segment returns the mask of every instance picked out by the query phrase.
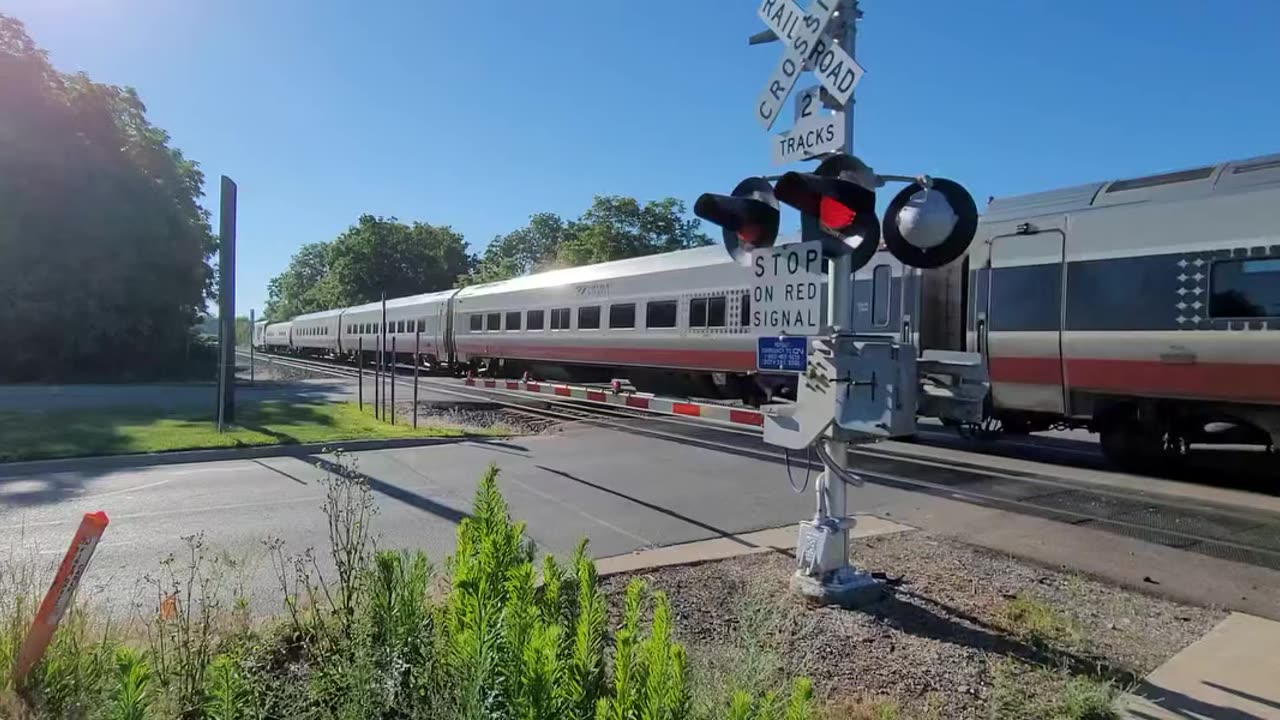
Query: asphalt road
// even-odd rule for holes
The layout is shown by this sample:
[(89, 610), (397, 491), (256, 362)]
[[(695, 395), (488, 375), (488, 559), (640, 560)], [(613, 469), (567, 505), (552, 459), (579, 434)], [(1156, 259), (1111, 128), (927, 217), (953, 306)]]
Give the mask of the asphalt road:
[[(491, 462), (502, 468), (501, 485), (515, 517), (528, 523), (528, 533), (543, 550), (565, 555), (585, 536), (595, 557), (796, 523), (813, 513), (813, 493), (793, 494), (782, 466), (730, 451), (574, 423), (548, 434), (504, 441), (466, 441), (350, 454), (373, 489), (378, 511), (375, 526), (381, 548), (423, 548), (438, 565), (451, 550), (457, 523), (467, 514), (478, 477)], [(0, 552), (7, 552), (9, 579), (15, 563), (32, 561), (42, 569), (40, 584), (46, 582), (84, 512), (105, 510), (112, 520), (81, 591), (117, 614), (155, 604), (155, 590), (145, 583), (168, 554), (183, 555), (183, 537), (202, 533), (209, 557), (235, 560), (236, 568), (222, 571), (222, 584), (229, 589), (239, 585), (257, 613), (278, 612), (281, 598), (263, 540), (279, 537), (289, 554), (314, 548), (322, 557), (327, 546), (328, 522), (320, 509), (330, 456), (284, 454), (263, 459), (156, 465), (154, 459), (94, 459), (0, 466)], [(1036, 517), (965, 500), (962, 490), (980, 482), (986, 490), (1056, 495), (1086, 492), (1027, 484), (1035, 468), (1024, 461), (907, 446), (901, 450), (932, 455), (908, 472), (940, 482), (940, 490), (925, 492), (888, 479), (850, 489), (850, 512), (876, 514), (1053, 565), (1067, 565), (1149, 590), (1149, 576), (1161, 577), (1160, 589), (1188, 601), (1227, 606), (1280, 618), (1280, 571), (1211, 557), (1182, 543), (1144, 542), (1147, 533), (1125, 535), (1104, 523), (1081, 523), (1072, 518)], [(1168, 523), (1222, 519), (1223, 515), (1187, 516), (1186, 509), (1229, 501), (1236, 506), (1256, 498), (1245, 493), (1173, 486)], [(1280, 499), (1261, 496), (1251, 513), (1247, 532), (1272, 532)], [(1129, 479), (1076, 472), (1082, 482), (1130, 492)], [(874, 475), (887, 460), (875, 449), (856, 454), (855, 464)], [(1081, 501), (1112, 507), (1116, 498), (1086, 496)], [(979, 462), (989, 480), (972, 476)], [(1132, 512), (1162, 507), (1142, 502)]]
[[(593, 554), (600, 556), (792, 523), (812, 513), (813, 495), (792, 493), (777, 465), (596, 428), (575, 427), (550, 435), (489, 442), (458, 442), (418, 448), (362, 452), (351, 456), (370, 481), (379, 506), (376, 524), (382, 548), (423, 548), (437, 564), (451, 550), (457, 522), (468, 512), (477, 480), (490, 462), (502, 469), (501, 484), (516, 517), (528, 522), (528, 533), (543, 550), (565, 555), (582, 536), (590, 539)], [(203, 533), (207, 547), (249, 563), (244, 578), (259, 609), (277, 609), (272, 572), (261, 541), (280, 537), (294, 553), (326, 542), (327, 521), (320, 509), (327, 457), (305, 456), (96, 471), (89, 462), (57, 472), (7, 472), (0, 480), (0, 545), (21, 559), (35, 555), (47, 564), (58, 560), (83, 512), (105, 510), (112, 520), (84, 583), (88, 591), (118, 607), (128, 607), (139, 590), (138, 583), (167, 554), (183, 550), (181, 536)], [(904, 498), (901, 490), (869, 486), (853, 493), (853, 503), (863, 511)]]

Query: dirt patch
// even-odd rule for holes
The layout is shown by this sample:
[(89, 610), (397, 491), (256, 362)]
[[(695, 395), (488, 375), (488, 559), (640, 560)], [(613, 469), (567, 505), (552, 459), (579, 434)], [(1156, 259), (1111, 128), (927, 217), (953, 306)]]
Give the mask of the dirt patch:
[[(778, 683), (795, 674), (808, 676), (833, 716), (974, 718), (1060, 715), (1058, 703), (1102, 689), (1113, 694), (1147, 673), (1221, 621), (1224, 613), (1184, 605), (1106, 585), (1073, 573), (1048, 570), (1008, 557), (918, 531), (855, 541), (852, 554), (859, 566), (899, 580), (878, 603), (855, 611), (808, 607), (788, 590), (793, 561), (787, 554), (767, 554), (636, 574), (670, 595), (679, 633), (689, 651), (693, 669), (727, 692), (733, 685)], [(620, 596), (630, 576), (607, 578), (607, 592)]]

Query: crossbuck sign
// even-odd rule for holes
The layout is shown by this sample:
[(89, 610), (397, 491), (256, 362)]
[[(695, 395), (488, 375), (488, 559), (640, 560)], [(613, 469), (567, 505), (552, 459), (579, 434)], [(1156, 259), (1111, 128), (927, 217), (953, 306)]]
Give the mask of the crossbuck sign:
[[(823, 34), (840, 0), (813, 0), (807, 15), (791, 0), (761, 0), (757, 14), (784, 43), (785, 48), (781, 60), (771, 75), (757, 102), (756, 118), (766, 130), (770, 130), (803, 69), (811, 68), (829, 92), (842, 106), (847, 104), (864, 71), (846, 52)], [(854, 22), (854, 18), (847, 18), (846, 22)]]

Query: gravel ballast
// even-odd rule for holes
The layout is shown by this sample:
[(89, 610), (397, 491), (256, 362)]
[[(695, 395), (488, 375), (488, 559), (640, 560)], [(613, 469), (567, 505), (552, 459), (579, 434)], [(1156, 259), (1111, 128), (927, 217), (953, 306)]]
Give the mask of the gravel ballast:
[(1208, 631), (1226, 615), (1107, 585), (1070, 572), (1050, 570), (1004, 555), (915, 531), (854, 541), (851, 556), (862, 569), (885, 574), (893, 585), (880, 602), (857, 610), (807, 607), (787, 587), (795, 563), (789, 554), (767, 553), (691, 566), (673, 567), (606, 578), (606, 589), (618, 604), (629, 578), (639, 576), (671, 597), (678, 635), (689, 651), (695, 673), (734, 678), (736, 682), (772, 682), (798, 674), (812, 678), (819, 699), (837, 716), (856, 716), (866, 702), (890, 704), (907, 717), (979, 718), (1006, 716), (1007, 710), (992, 707), (1011, 691), (1042, 694), (1044, 703), (1056, 702), (1064, 687), (1042, 679), (1085, 676), (1122, 690)]

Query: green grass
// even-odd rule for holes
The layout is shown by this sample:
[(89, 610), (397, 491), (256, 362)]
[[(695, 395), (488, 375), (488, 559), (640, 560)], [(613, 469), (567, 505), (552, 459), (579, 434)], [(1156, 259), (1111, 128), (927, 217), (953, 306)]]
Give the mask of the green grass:
[(1040, 645), (1073, 647), (1081, 642), (1082, 636), (1075, 623), (1045, 602), (1022, 595), (1019, 595), (1007, 603), (998, 614), (999, 622), (1015, 634), (1027, 640)]
[(258, 403), (242, 403), (237, 409), (237, 423), (225, 432), (218, 433), (215, 419), (188, 412), (169, 413), (139, 408), (118, 408), (30, 413), (0, 412), (0, 461), (8, 461), (198, 449), (412, 437), (459, 437), (466, 434), (460, 429), (431, 425), (413, 429), (406, 423), (393, 426), (375, 419), (369, 410), (361, 412), (354, 403), (291, 403), (267, 401)]
[(1033, 666), (1016, 660), (1002, 660), (993, 667), (993, 682), (990, 712), (993, 717), (1011, 720), (1118, 720), (1119, 715), (1115, 705), (1120, 691), (1116, 686), (1108, 682), (1082, 675), (1069, 675), (1067, 671)]

